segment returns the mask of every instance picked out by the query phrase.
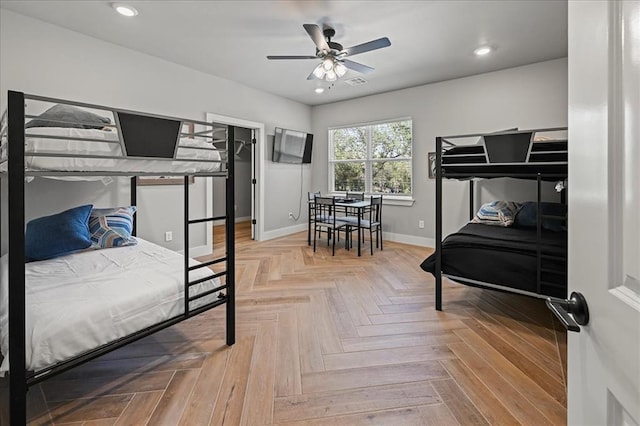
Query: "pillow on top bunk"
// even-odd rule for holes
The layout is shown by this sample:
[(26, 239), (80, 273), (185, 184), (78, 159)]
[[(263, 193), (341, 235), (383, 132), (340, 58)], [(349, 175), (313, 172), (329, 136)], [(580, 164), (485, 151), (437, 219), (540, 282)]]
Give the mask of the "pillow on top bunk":
[[(27, 123), (25, 128), (40, 127), (75, 128), (92, 129), (101, 129), (106, 124), (111, 124), (111, 118), (101, 116), (80, 108), (68, 105), (57, 104)], [(49, 120), (57, 120), (71, 122), (73, 123), (62, 123)]]
[[(567, 206), (560, 203), (542, 202), (540, 206), (542, 217), (541, 225), (543, 229), (556, 232), (565, 231), (567, 230), (566, 224)], [(522, 205), (515, 218), (514, 227), (529, 228), (537, 228), (537, 202), (525, 202)], [(553, 216), (551, 217), (544, 217), (546, 216)]]
[(85, 249), (91, 247), (91, 241), (88, 224), (89, 216), (93, 205), (84, 205), (67, 210), (60, 213), (31, 220), (26, 226), (25, 241), (25, 254), (27, 261), (42, 260), (53, 258)]
[(494, 201), (483, 205), (482, 205), (471, 222), (474, 223), (484, 224), (498, 226), (508, 227), (513, 225), (517, 213), (520, 207), (520, 204), (512, 201)]
[(136, 211), (136, 206), (103, 209), (92, 209), (89, 221), (89, 228), (91, 241), (94, 248), (104, 248), (128, 246), (137, 244), (137, 240), (132, 235), (134, 215)]

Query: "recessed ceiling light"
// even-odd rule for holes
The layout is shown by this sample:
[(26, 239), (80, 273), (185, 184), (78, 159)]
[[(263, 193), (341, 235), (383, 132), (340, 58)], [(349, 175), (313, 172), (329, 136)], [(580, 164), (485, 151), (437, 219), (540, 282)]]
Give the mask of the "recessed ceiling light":
[(138, 15), (138, 11), (133, 7), (125, 4), (119, 3), (112, 3), (111, 6), (120, 14), (127, 17), (133, 17), (137, 15)]
[(321, 87), (319, 87), (315, 89), (315, 93), (319, 93), (317, 94), (323, 93), (325, 89)]
[(481, 46), (474, 50), (474, 54), (478, 56), (483, 56), (489, 54), (492, 50), (493, 49), (489, 46)]

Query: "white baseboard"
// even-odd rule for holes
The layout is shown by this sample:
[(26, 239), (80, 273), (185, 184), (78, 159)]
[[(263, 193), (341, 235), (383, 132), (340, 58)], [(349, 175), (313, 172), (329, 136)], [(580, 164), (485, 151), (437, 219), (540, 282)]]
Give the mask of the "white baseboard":
[[(189, 251), (189, 257), (198, 257), (212, 254), (213, 253), (212, 248), (206, 245), (202, 245), (204, 246), (199, 246), (190, 248)], [(184, 255), (184, 250), (181, 250), (177, 252)]]
[[(383, 232), (383, 239), (386, 241), (391, 241), (400, 243), (433, 248), (435, 245), (435, 240), (432, 238), (419, 237), (410, 235), (393, 233), (387, 232)], [(299, 224), (292, 226), (264, 232), (262, 240), (268, 240), (288, 235), (307, 230), (307, 224)]]
[(284, 236), (296, 233), (303, 231), (306, 231), (308, 228), (307, 222), (302, 224), (299, 224), (284, 228), (282, 228), (270, 231), (265, 231), (262, 236), (261, 240), (264, 241)]
[(435, 247), (435, 239), (432, 238), (420, 237), (404, 234), (400, 234), (387, 232), (383, 232), (383, 239), (386, 241), (390, 241), (407, 244), (426, 247)]
[[(245, 217), (236, 217), (235, 219), (235, 223), (245, 222), (246, 221), (250, 221), (251, 219), (250, 215)], [(213, 221), (213, 224), (214, 226), (223, 225), (225, 224), (225, 220), (223, 219), (219, 220)]]

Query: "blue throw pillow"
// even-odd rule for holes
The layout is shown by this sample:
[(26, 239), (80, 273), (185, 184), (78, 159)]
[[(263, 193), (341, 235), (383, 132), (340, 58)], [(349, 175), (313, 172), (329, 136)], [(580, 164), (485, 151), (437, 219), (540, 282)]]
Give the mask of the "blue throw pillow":
[(93, 209), (90, 216), (89, 223), (89, 230), (91, 234), (91, 238), (94, 248), (102, 248), (119, 247), (137, 244), (137, 240), (131, 236), (133, 225), (134, 215), (136, 211), (136, 206), (121, 207), (106, 209)]
[(67, 210), (60, 213), (31, 220), (27, 225), (25, 237), (25, 255), (28, 260), (44, 260), (75, 252), (90, 247), (91, 243), (88, 220), (93, 205), (84, 205)]
[(471, 222), (476, 223), (507, 227), (513, 225), (516, 214), (521, 204), (510, 201), (494, 201), (482, 205)]
[[(554, 231), (567, 231), (566, 220), (561, 218), (566, 218), (567, 212), (567, 206), (564, 204), (556, 203), (542, 202), (540, 207), (543, 216), (541, 224), (543, 229)], [(537, 227), (537, 202), (525, 202), (522, 205), (515, 218), (514, 226), (524, 228), (533, 228)], [(554, 216), (553, 218), (544, 216)]]

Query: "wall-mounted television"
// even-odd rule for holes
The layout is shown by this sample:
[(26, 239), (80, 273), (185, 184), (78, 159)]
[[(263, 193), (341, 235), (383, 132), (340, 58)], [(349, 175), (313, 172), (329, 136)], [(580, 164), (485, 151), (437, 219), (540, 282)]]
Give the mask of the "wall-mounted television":
[(298, 164), (303, 163), (311, 163), (311, 159), (313, 140), (313, 134), (288, 129), (276, 128), (273, 147), (272, 160), (273, 162)]

